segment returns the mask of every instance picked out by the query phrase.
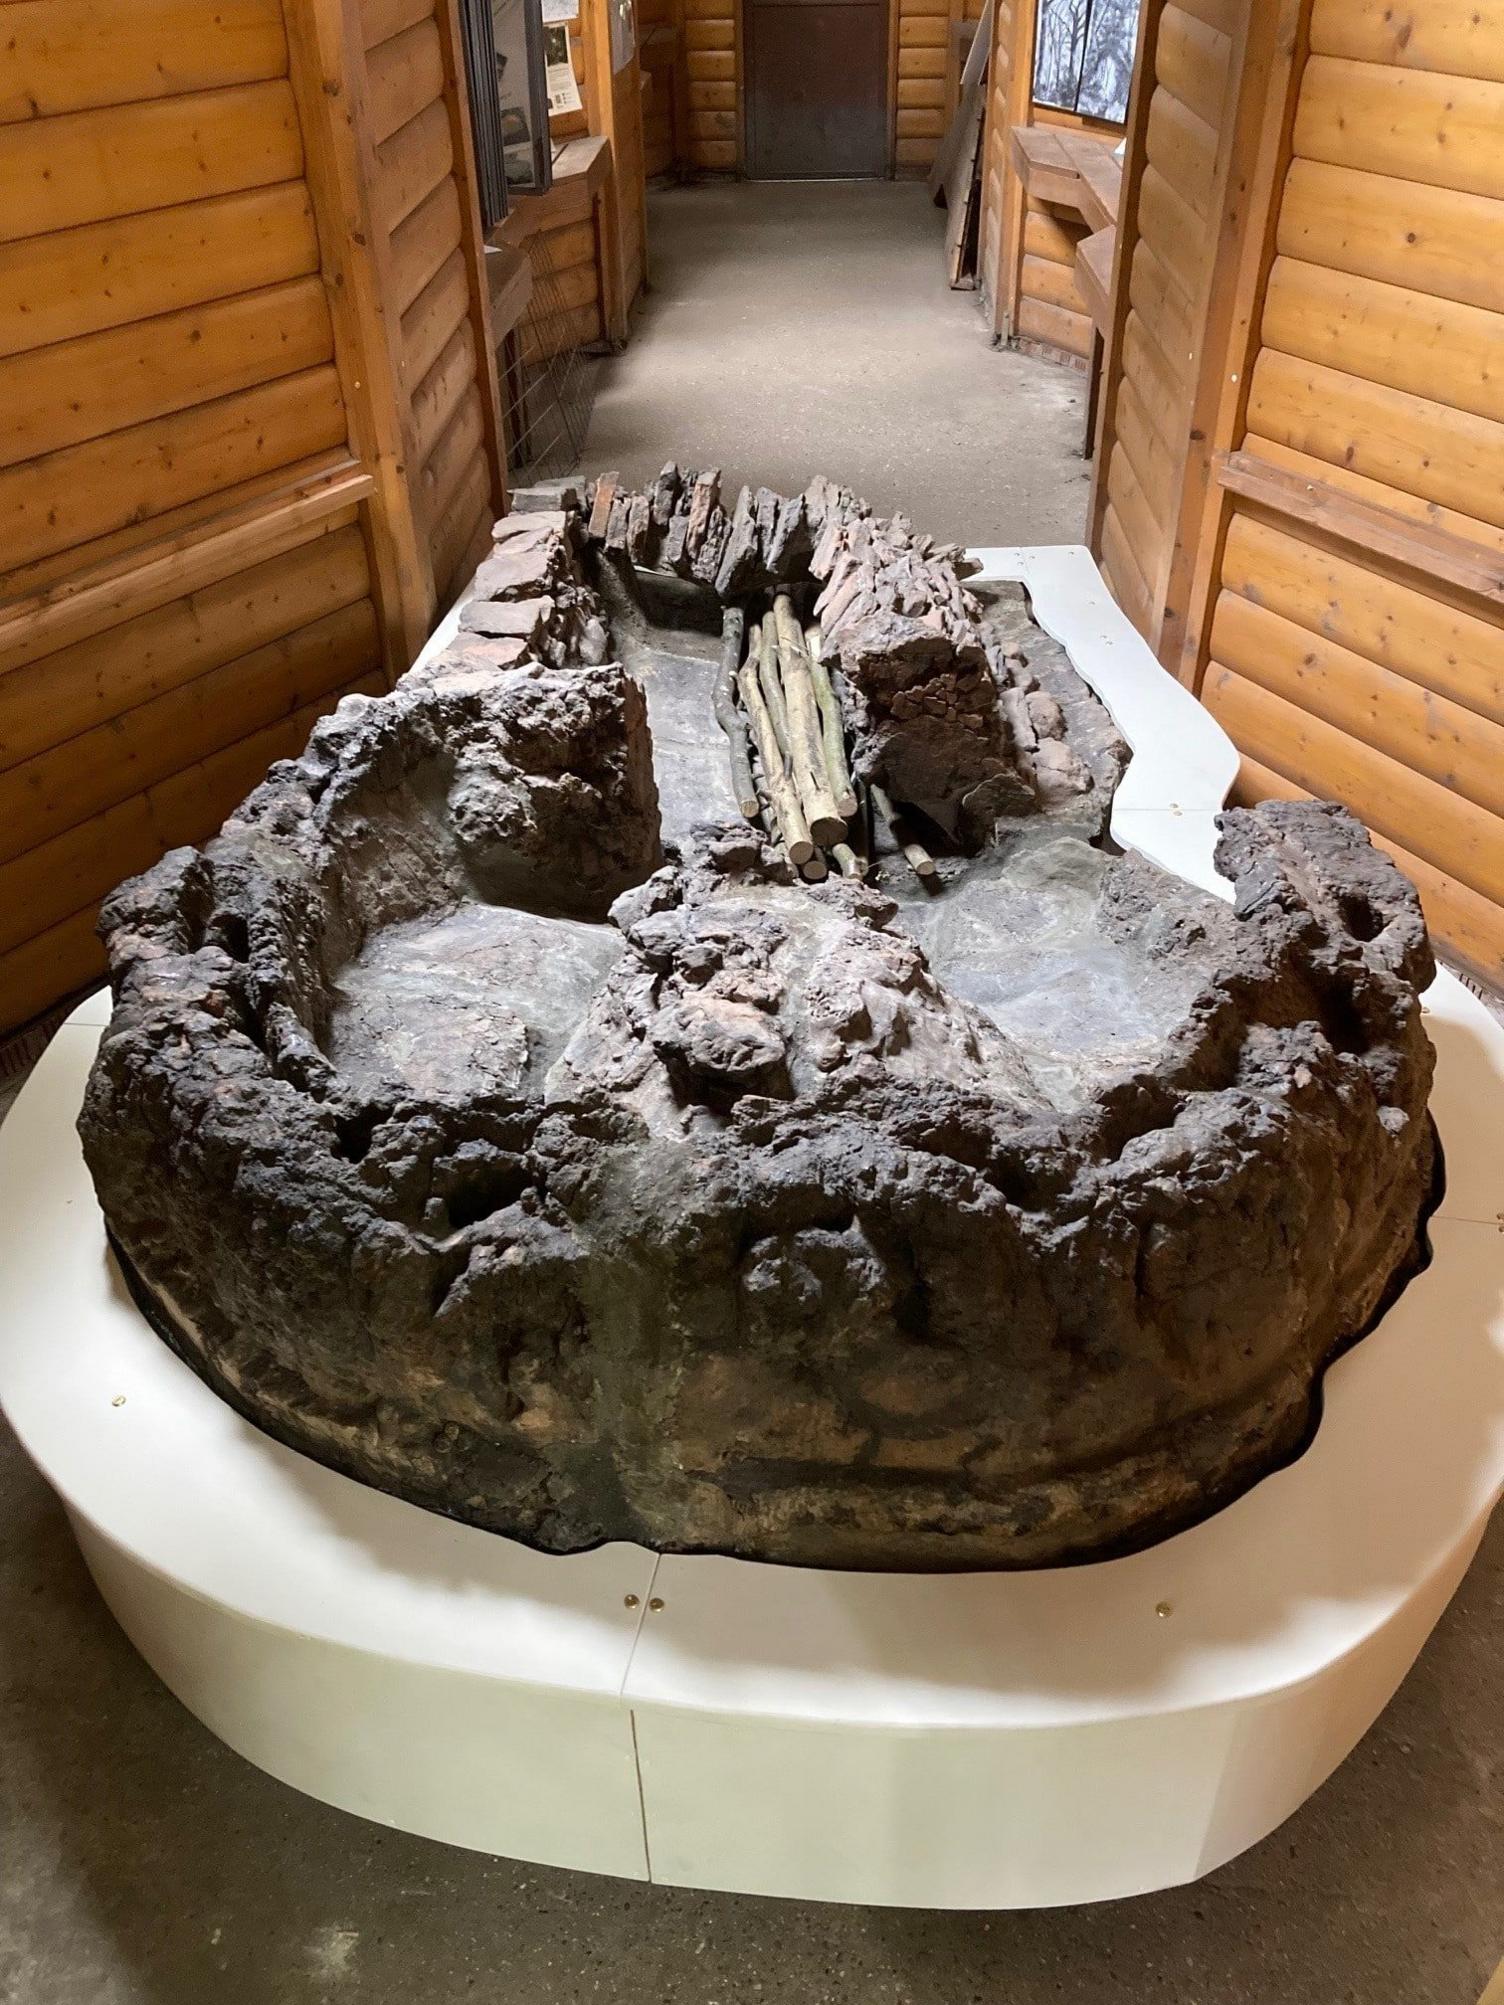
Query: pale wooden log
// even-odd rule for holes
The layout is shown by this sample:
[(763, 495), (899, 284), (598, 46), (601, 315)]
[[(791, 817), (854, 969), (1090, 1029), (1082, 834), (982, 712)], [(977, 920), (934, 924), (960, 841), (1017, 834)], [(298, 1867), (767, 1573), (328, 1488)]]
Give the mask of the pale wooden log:
[(808, 882), (816, 883), (825, 881), (829, 874), (829, 868), (823, 855), (817, 850), (814, 855), (799, 867), (801, 878)]
[(735, 682), (742, 655), (746, 624), (743, 609), (733, 606), (723, 611), (721, 654), (713, 687), (712, 701), (717, 720), (727, 739), (733, 790), (739, 809), (747, 820), (756, 820), (759, 814), (759, 803), (750, 765), (750, 744), (745, 716), (736, 703)]
[(1141, 335), (1153, 341), (1165, 379), (1178, 384), (1193, 362), (1192, 308), (1149, 243), (1141, 238), (1134, 247), (1129, 276), (1129, 298)]
[(1241, 512), (1233, 516), (1224, 546), (1223, 586), (1301, 626), (1504, 725), (1504, 627), (1448, 600), (1445, 586), (1429, 579), (1422, 590), (1373, 566), (1370, 560), (1341, 554), (1301, 534)]
[(301, 180), (35, 236), (0, 246), (0, 356), (70, 340), (144, 318), (254, 290), (318, 271), (319, 251), (308, 189)]
[(805, 639), (810, 671), (819, 711), (826, 772), (838, 814), (848, 823), (857, 813), (858, 801), (848, 764), (840, 705), (821, 657), (821, 626), (816, 622), (806, 630)]
[(1292, 161), (1279, 213), (1278, 248), (1282, 253), (1322, 265), (1497, 311), (1504, 311), (1504, 201), (1311, 160)]
[(1255, 366), (1248, 407), (1249, 429), (1331, 463), (1376, 478), (1443, 506), (1476, 511), (1498, 526), (1504, 526), (1504, 426), (1425, 398), (1373, 384), (1344, 371), (1302, 361), (1266, 347)]
[(293, 95), (283, 79), (226, 89), (0, 126), (0, 242), (296, 178), (302, 170), (303, 151)]
[(776, 594), (774, 611), (779, 669), (788, 722), (790, 763), (804, 812), (815, 842), (822, 847), (845, 838), (846, 822), (836, 806), (826, 762), (826, 749), (821, 714), (804, 637), (787, 593)]
[[(108, 874), (109, 846), (97, 844), (86, 827), (110, 809), (189, 764), (379, 667), (380, 641), (372, 601), (364, 597), (198, 677), (0, 775), (0, 825), (18, 830), (26, 848), (15, 861), (0, 867), (0, 951), (51, 921), (42, 912), (69, 911), (112, 888), (129, 866), (84, 884), (70, 874), (79, 855), (99, 855)], [(68, 881), (67, 902), (58, 905), (54, 877)]]
[(1156, 79), (1161, 89), (1172, 93), (1209, 127), (1219, 127), (1233, 45), (1230, 35), (1202, 21), (1181, 6), (1171, 4), (1162, 9), (1154, 53)]
[(201, 513), (175, 524), (167, 517), (150, 549), (128, 546), (47, 586), (22, 590), (0, 610), (0, 673), (63, 647), (309, 541), (314, 534), (328, 534), (357, 521), (358, 505), (370, 495), (373, 477), (346, 455), (272, 475), (273, 485), (255, 481), (215, 496), (227, 505), (206, 524)]
[(283, 555), (254, 566), (156, 610), (0, 675), (0, 768), (9, 767), (202, 673), (370, 592), (364, 539), (356, 526), (314, 539)]
[(484, 427), (479, 388), (473, 381), (464, 390), (454, 414), (420, 472), (417, 506), (419, 518), (431, 535), (466, 480), (473, 464), (483, 456)]
[(1284, 773), (1317, 795), (1341, 800), (1376, 831), (1414, 848), (1416, 853), (1496, 903), (1504, 903), (1504, 825), (1496, 816), (1213, 660), (1203, 687), (1203, 699), (1242, 751)]
[(1109, 462), (1107, 490), (1128, 543), (1134, 553), (1140, 570), (1151, 585), (1162, 579), (1167, 549), (1166, 531), (1156, 520), (1120, 439), (1113, 447)]
[(1310, 19), (1310, 45), (1313, 53), (1342, 56), (1366, 62), (1432, 70), (1460, 77), (1485, 78), (1504, 83), (1504, 4), (1499, 0), (1469, 0), (1469, 5), (1397, 8), (1388, 0), (1315, 0)]
[(11, 0), (4, 13), (5, 64), (0, 73), (0, 122), (25, 121), (106, 106), (125, 105), (274, 78), (286, 73), (287, 49), (279, 0), (216, 0), (211, 14), (199, 0), (88, 0)]
[(0, 376), (0, 468), (328, 362), (334, 349), (329, 313), (320, 279), (310, 275), (234, 299), (215, 302), (68, 341), (12, 358)]
[(868, 867), (865, 859), (857, 854), (849, 843), (839, 842), (831, 846), (830, 854), (842, 876), (859, 881), (865, 879)]
[(1261, 338), (1270, 347), (1497, 422), (1504, 419), (1504, 379), (1497, 362), (1504, 345), (1504, 314), (1280, 256), (1270, 271)]
[(368, 55), (365, 99), (372, 140), (378, 146), (426, 106), (443, 95), (444, 83), (442, 45), (436, 21), (429, 17), (373, 48)]
[(786, 707), (779, 672), (779, 659), (776, 617), (771, 609), (763, 617), (760, 630), (759, 679), (780, 752), (785, 759), (789, 758), (791, 745)]
[(868, 787), (874, 806), (886, 825), (893, 840), (912, 870), (922, 879), (929, 879), (936, 874), (936, 865), (932, 856), (913, 834), (901, 813), (883, 788), (873, 784)]
[(1020, 282), (1023, 295), (1077, 314), (1085, 313), (1086, 306), (1076, 282), (1074, 264), (1067, 266), (1026, 253), (1020, 265)]
[(457, 248), (400, 319), (401, 378), (410, 393), (425, 377), (462, 321), (468, 319), (469, 305), (468, 277), (463, 251)]
[(1318, 496), (1333, 490), (1367, 508), (1401, 516), (1425, 529), (1435, 529), (1462, 548), (1476, 550), (1478, 565), (1486, 565), (1498, 578), (1498, 567), (1491, 560), (1504, 553), (1504, 527), (1461, 513), (1344, 466), (1338, 466), (1251, 431), (1236, 459), (1257, 461), (1309, 487)]
[(1219, 662), (1490, 811), (1504, 817), (1504, 727), (1226, 589), (1218, 597), (1212, 625), (1212, 651)]
[(1061, 216), (1037, 206), (1031, 206), (1024, 215), (1022, 243), (1025, 254), (1066, 266), (1073, 266), (1082, 231), (1071, 227)]
[(814, 845), (774, 731), (761, 676), (761, 636), (754, 631), (750, 641), (747, 659), (738, 676), (738, 687), (758, 754), (771, 817), (790, 861), (797, 869), (814, 854)]
[(1082, 357), (1090, 353), (1093, 331), (1091, 318), (1083, 312), (1074, 312), (1034, 298), (1020, 296), (1017, 315), (1017, 330), (1019, 334)]
[(434, 15), (434, 0), (359, 0), (361, 39), (368, 51)]
[(1152, 163), (1145, 166), (1139, 188), (1138, 227), (1186, 300), (1197, 299), (1208, 252), (1208, 232), (1204, 221)]
[(443, 100), (436, 100), (407, 122), (376, 149), (376, 173), (372, 191), (375, 210), (384, 228), (391, 232), (410, 216), (453, 171), (454, 158), (451, 127), (447, 107)]
[(1294, 133), (1294, 151), (1301, 156), (1493, 198), (1504, 198), (1504, 83), (1475, 77), (1399, 69), (1335, 56), (1313, 55), (1305, 66)]
[(459, 192), (452, 176), (445, 176), (422, 202), (392, 233), (390, 249), (390, 282), (397, 311), (404, 314), (461, 243), (461, 218)]
[(473, 336), (468, 321), (461, 323), (432, 368), (412, 394), (412, 431), (415, 456), (420, 465), (428, 461), (467, 389), (476, 379)]
[(127, 524), (139, 523), (346, 441), (348, 424), (336, 370), (327, 364), (199, 407), (0, 470), (0, 550), (17, 566), (92, 542)]
[(1155, 90), (1149, 109), (1146, 134), (1146, 157), (1182, 199), (1204, 217), (1209, 215), (1214, 198), (1217, 139), (1216, 128), (1168, 90)]
[(1120, 381), (1116, 418), (1117, 444), (1123, 448), (1157, 523), (1164, 525), (1174, 520), (1182, 465), (1150, 421), (1134, 378), (1125, 373)]

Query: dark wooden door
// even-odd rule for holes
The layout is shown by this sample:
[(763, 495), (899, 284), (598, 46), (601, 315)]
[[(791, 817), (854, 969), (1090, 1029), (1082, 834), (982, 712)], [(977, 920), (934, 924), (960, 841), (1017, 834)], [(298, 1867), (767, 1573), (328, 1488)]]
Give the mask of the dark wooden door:
[(747, 52), (747, 170), (752, 178), (878, 178), (890, 172), (887, 73), (889, 0), (743, 0)]

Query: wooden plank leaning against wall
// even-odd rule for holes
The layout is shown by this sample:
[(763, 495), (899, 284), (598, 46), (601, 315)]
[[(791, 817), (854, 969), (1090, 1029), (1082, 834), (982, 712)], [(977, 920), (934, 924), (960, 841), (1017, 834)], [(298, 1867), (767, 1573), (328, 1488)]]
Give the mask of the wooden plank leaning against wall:
[[(396, 321), (373, 258), (346, 23), (335, 1), (216, 0), (10, 0), (0, 72), (0, 700), (0, 1034), (16, 1027), (100, 971), (93, 926), (99, 896), (172, 845), (204, 838), (272, 760), (298, 750), (313, 720), (347, 692), (385, 688), (425, 634), (438, 600), (397, 380)], [(487, 475), (486, 508), (501, 498), (494, 468)]]
[[(1310, 0), (1280, 9), (1274, 37), (1256, 45), (1225, 111), (1235, 129), (1231, 191), (1214, 260), (1213, 294), (1191, 314), (1194, 389), (1175, 410), (1191, 410), (1185, 460), (1170, 459), (1171, 509), (1132, 515), (1126, 483), (1112, 491), (1112, 455), (1126, 459), (1146, 497), (1149, 484), (1135, 458), (1145, 417), (1120, 380), (1104, 422), (1107, 493), (1099, 483), (1098, 547), (1115, 589), (1171, 666), (1196, 688), (1245, 753), (1240, 797), (1315, 795), (1346, 801), (1416, 882), (1437, 939), (1491, 980), (1504, 980), (1504, 418), (1493, 359), (1504, 346), (1504, 4), (1391, 11), (1370, 0)], [(1164, 321), (1187, 301), (1140, 285), (1138, 314)]]

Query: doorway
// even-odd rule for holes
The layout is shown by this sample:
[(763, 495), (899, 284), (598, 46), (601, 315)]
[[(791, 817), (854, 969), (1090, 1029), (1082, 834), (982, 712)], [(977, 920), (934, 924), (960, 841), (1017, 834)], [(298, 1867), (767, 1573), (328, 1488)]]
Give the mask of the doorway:
[(891, 172), (887, 75), (889, 0), (743, 0), (747, 59), (746, 124), (747, 171), (752, 180), (883, 178)]

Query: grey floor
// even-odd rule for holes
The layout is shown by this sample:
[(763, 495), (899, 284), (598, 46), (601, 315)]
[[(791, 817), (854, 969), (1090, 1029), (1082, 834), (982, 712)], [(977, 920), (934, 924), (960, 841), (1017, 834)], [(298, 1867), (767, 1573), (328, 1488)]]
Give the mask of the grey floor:
[(943, 217), (918, 183), (722, 184), (664, 191), (654, 196), (650, 226), (652, 283), (626, 351), (599, 370), (597, 404), (584, 458), (588, 471), (617, 467), (638, 486), (670, 458), (701, 468), (718, 464), (732, 493), (742, 482), (796, 492), (817, 472), (842, 482), (883, 513), (905, 510), (921, 531), (974, 544), (1080, 541), (1090, 468), (1081, 456), (1087, 379), (1076, 371), (993, 348), (973, 291), (949, 291), (942, 278)]
[[(1296, 1818), (1254, 1851), (1191, 1889), (1094, 1909), (988, 1916), (836, 1908), (643, 1888), (463, 1853), (375, 1827), (308, 1801), (243, 1764), (182, 1711), (137, 1659), (93, 1593), (57, 1505), (0, 1428), (0, 2000), (6, 2005), (491, 2005), (1142, 2005), (1474, 2005), (1504, 1946), (1504, 1780), (1499, 1753), (1504, 1633), (1504, 1520), (1499, 1521), (1399, 1697), (1351, 1758)], [(939, 285), (938, 220), (914, 188), (676, 190), (655, 203), (655, 294), (630, 353), (606, 366), (591, 461), (640, 475), (674, 454), (779, 486), (821, 468), (927, 527), (974, 541), (1077, 537), (1085, 482), (1078, 457), (1080, 378), (986, 348), (971, 301)]]

